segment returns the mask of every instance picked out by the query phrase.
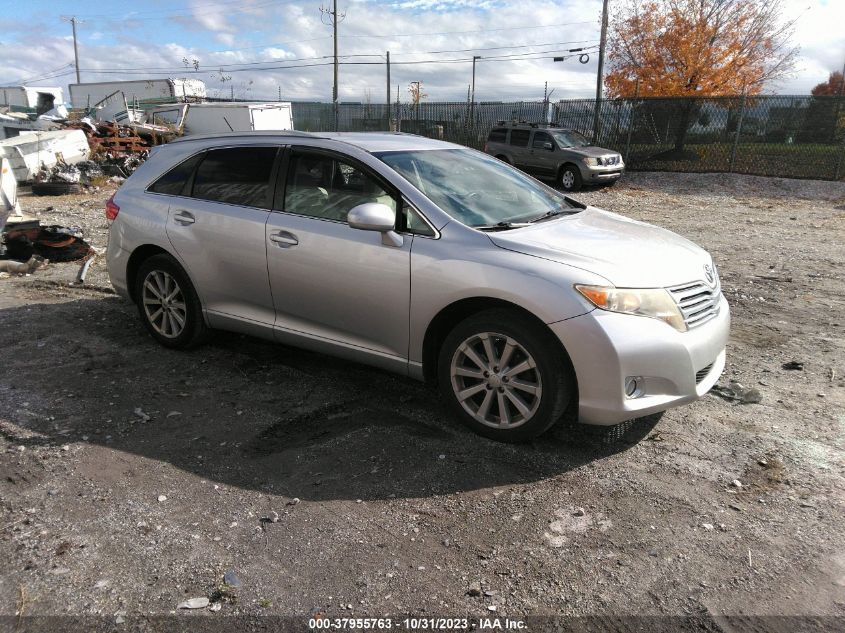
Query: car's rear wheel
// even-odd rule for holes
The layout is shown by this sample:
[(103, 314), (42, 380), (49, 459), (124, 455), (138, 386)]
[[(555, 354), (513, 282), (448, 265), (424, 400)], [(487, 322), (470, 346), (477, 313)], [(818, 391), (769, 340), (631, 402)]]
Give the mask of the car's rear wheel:
[(582, 180), (580, 171), (575, 165), (565, 165), (560, 172), (559, 181), (560, 187), (566, 191), (579, 191), (582, 185)]
[(141, 319), (149, 333), (162, 345), (173, 348), (189, 348), (200, 343), (207, 333), (200, 302), (195, 290), (188, 276), (176, 260), (169, 255), (161, 254), (149, 258), (141, 264), (136, 279), (135, 296)]
[(518, 442), (538, 436), (550, 428), (562, 415), (571, 398), (573, 387), (571, 370), (558, 345), (530, 319), (510, 310), (496, 309), (477, 314), (460, 323), (446, 338), (440, 352), (438, 374), (441, 391), (461, 420), (478, 433), (496, 440)]

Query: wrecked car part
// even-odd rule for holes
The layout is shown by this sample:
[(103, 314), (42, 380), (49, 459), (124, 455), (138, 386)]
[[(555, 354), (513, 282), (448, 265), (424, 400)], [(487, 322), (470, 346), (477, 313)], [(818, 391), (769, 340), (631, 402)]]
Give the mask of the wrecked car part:
[(12, 274), (30, 274), (36, 270), (48, 264), (50, 261), (40, 256), (34, 255), (25, 262), (21, 262), (12, 260), (0, 260), (0, 272), (6, 272)]
[(49, 259), (55, 262), (79, 261), (93, 252), (90, 245), (82, 239), (81, 229), (56, 226), (39, 227), (36, 234), (32, 229), (23, 229), (8, 231), (5, 235), (5, 244), (10, 258), (20, 260), (27, 260), (33, 255), (38, 255)]

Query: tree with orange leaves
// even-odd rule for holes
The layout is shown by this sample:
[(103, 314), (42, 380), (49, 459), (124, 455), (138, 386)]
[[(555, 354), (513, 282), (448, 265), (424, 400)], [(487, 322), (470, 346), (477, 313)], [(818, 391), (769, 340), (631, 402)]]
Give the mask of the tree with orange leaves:
[(829, 79), (825, 82), (819, 83), (812, 89), (811, 94), (814, 96), (838, 96), (843, 94), (843, 73), (838, 71), (830, 72)]
[[(695, 97), (746, 94), (759, 94), (765, 86), (792, 73), (798, 49), (790, 44), (793, 22), (781, 20), (780, 9), (782, 0), (627, 0), (613, 18), (608, 47), (608, 72), (604, 83), (610, 97)], [(688, 99), (680, 110), (681, 120), (675, 140), (675, 150), (682, 150), (687, 131), (697, 107), (694, 99)]]

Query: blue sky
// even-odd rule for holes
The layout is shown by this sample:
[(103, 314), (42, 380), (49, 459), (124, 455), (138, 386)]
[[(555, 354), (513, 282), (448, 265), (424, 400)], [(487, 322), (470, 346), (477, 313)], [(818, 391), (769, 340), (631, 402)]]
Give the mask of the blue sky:
[[(107, 4), (99, 0), (30, 0), (15, 5), (14, 15), (0, 15), (0, 83), (17, 83), (26, 78), (34, 84), (65, 86), (74, 79), (70, 15), (79, 17), (80, 65), (83, 81), (193, 75), (206, 81), (209, 92), (257, 99), (277, 97), (280, 88), (284, 98), (331, 100), (331, 82), (331, 27), (320, 21), (319, 0), (113, 0)], [(430, 100), (464, 100), (470, 80), (472, 55), (482, 55), (477, 64), (476, 95), (479, 100), (541, 99), (546, 80), (555, 98), (591, 97), (595, 89), (596, 55), (583, 65), (575, 57), (558, 64), (548, 58), (575, 47), (594, 47), (598, 40), (601, 0), (339, 0), (339, 11), (346, 14), (339, 26), (339, 52), (356, 65), (341, 65), (340, 91), (342, 100), (383, 102), (385, 95), (384, 51), (391, 50), (393, 94), (398, 83), (404, 100), (408, 82), (422, 80)], [(794, 41), (803, 48), (796, 77), (770, 89), (780, 93), (805, 93), (845, 61), (845, 38), (841, 26), (845, 21), (845, 0), (784, 0), (786, 17), (798, 17)], [(262, 66), (299, 66), (258, 71)], [(437, 65), (412, 63), (434, 59), (441, 60)], [(197, 59), (199, 73), (190, 66)]]

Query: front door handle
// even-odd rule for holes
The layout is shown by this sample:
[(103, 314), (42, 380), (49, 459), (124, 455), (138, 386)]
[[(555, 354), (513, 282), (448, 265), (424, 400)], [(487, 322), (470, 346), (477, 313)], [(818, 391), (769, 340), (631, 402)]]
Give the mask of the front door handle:
[(179, 210), (174, 215), (174, 221), (182, 225), (189, 225), (195, 223), (196, 220), (192, 213), (183, 210)]
[(278, 231), (270, 234), (269, 239), (273, 242), (284, 248), (287, 248), (293, 246), (298, 245), (298, 238), (292, 233), (285, 231)]

